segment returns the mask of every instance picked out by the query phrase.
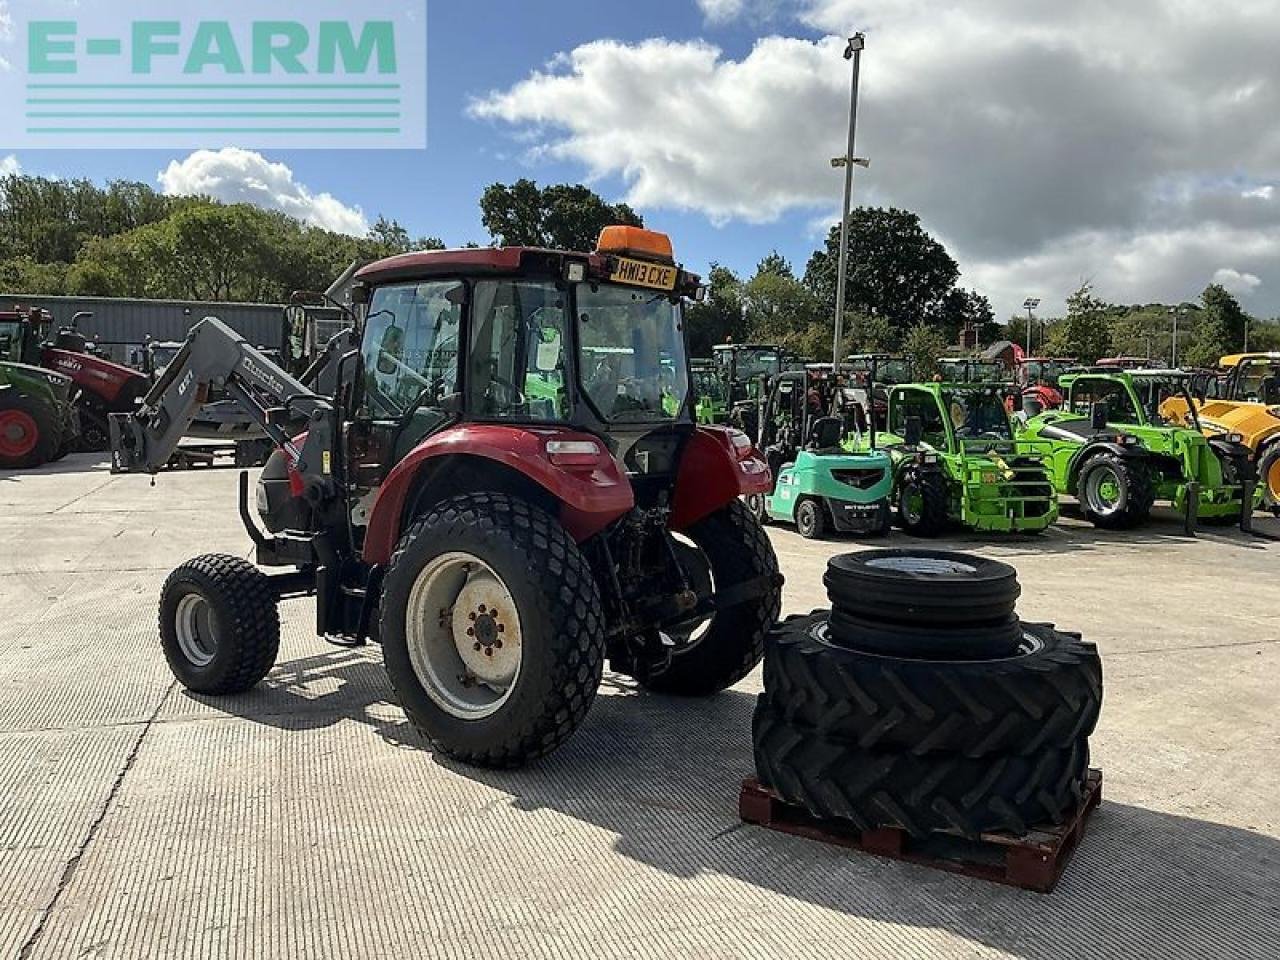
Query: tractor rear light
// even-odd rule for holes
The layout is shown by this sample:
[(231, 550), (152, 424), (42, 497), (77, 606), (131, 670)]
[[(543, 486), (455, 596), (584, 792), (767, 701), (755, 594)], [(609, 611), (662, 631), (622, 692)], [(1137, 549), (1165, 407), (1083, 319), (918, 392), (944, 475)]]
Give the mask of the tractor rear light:
[(597, 443), (587, 440), (552, 440), (547, 442), (545, 447), (549, 460), (554, 464), (561, 466), (594, 466), (599, 462), (602, 451)]

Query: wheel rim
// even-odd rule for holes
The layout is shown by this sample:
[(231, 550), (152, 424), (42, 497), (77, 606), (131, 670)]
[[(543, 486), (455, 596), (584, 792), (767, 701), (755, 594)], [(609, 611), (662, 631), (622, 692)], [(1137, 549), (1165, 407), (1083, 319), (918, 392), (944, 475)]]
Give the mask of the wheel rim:
[(434, 558), (421, 570), (410, 592), (406, 613), (405, 631), (409, 656), (415, 675), (432, 701), (451, 716), (475, 721), (492, 715), (504, 705), (514, 691), (522, 662), (522, 629), (516, 604), (507, 586), (493, 568), (471, 553), (451, 552)]
[(797, 517), (797, 526), (802, 534), (812, 533), (815, 526), (815, 509), (811, 501), (805, 501), (799, 506)]
[(212, 609), (205, 598), (199, 594), (189, 593), (182, 597), (178, 604), (175, 616), (175, 629), (180, 650), (189, 662), (198, 667), (207, 666), (213, 659), (217, 651), (216, 628)]
[(1276, 457), (1268, 468), (1266, 479), (1267, 493), (1272, 503), (1280, 502), (1280, 457)]
[(765, 513), (764, 506), (764, 497), (760, 494), (751, 494), (746, 499), (746, 504), (749, 511), (758, 519), (762, 519)]
[(39, 431), (35, 420), (26, 412), (19, 410), (0, 411), (0, 455), (16, 458), (26, 456), (33, 451), (39, 441)]
[(1111, 467), (1100, 467), (1091, 472), (1086, 481), (1086, 499), (1095, 512), (1103, 516), (1110, 516), (1124, 509), (1126, 496), (1124, 486), (1116, 472)]
[(977, 568), (965, 562), (935, 557), (911, 556), (898, 556), (894, 557), (881, 557), (866, 561), (866, 567), (912, 574), (928, 575), (961, 574), (977, 574)]
[(923, 516), (923, 494), (913, 485), (908, 485), (904, 488), (901, 500), (904, 518), (910, 524), (918, 524)]

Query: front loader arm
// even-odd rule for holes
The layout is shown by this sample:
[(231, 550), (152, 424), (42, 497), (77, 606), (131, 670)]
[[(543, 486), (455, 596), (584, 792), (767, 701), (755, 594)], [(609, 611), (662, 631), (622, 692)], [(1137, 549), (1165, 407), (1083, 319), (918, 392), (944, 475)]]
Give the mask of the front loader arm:
[[(112, 473), (143, 471), (154, 473), (166, 464), (206, 400), (210, 387), (222, 388), (287, 453), (303, 475), (328, 474), (329, 463), (308, 463), (304, 453), (320, 448), (321, 457), (331, 451), (329, 422), (332, 405), (293, 377), (214, 316), (205, 318), (192, 328), (184, 344), (132, 414), (110, 414)], [(309, 432), (305, 451), (299, 451), (292, 442), (289, 424), (305, 423)]]

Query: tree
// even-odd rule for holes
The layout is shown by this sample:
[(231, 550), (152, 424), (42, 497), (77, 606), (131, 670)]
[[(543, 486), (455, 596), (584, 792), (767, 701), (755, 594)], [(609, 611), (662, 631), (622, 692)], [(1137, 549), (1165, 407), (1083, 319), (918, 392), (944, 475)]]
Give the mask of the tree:
[(779, 263), (785, 267), (785, 259), (763, 261), (756, 275), (742, 288), (749, 338), (754, 341), (775, 343), (798, 355), (815, 357), (829, 354), (833, 332), (828, 313), (814, 294), (787, 270), (778, 270)]
[(707, 280), (708, 298), (700, 303), (689, 304), (685, 312), (691, 355), (704, 357), (710, 356), (713, 346), (731, 339), (741, 342), (745, 337), (746, 325), (743, 315), (743, 286), (739, 277), (726, 267), (712, 263)]
[(775, 250), (757, 264), (756, 277), (766, 273), (782, 277), (794, 279), (795, 275), (791, 263)]
[(522, 178), (509, 186), (496, 182), (485, 189), (480, 201), (482, 223), (494, 239), (504, 245), (538, 246), (570, 250), (594, 250), (599, 233), (605, 226), (617, 224), (643, 226), (643, 219), (624, 203), (610, 205), (584, 185), (551, 185), (540, 189), (534, 181)]
[(956, 287), (945, 293), (940, 305), (938, 317), (940, 330), (949, 342), (958, 344), (961, 331), (971, 324), (980, 343), (984, 341), (984, 335), (991, 335), (994, 324), (994, 315), (989, 301), (984, 295), (972, 290)]
[[(943, 303), (959, 275), (958, 266), (942, 245), (924, 230), (917, 215), (904, 210), (860, 207), (848, 214), (849, 244), (846, 309), (863, 313), (877, 312), (902, 332), (919, 322), (942, 323)], [(834, 312), (838, 267), (840, 232), (838, 224), (830, 230), (824, 250), (816, 251), (808, 261), (804, 281), (827, 308)]]
[(917, 380), (929, 380), (938, 370), (937, 359), (946, 351), (948, 344), (939, 331), (925, 323), (919, 322), (910, 327), (903, 340), (902, 351), (911, 359), (913, 375)]
[(1067, 315), (1049, 329), (1047, 349), (1052, 355), (1073, 357), (1083, 363), (1092, 363), (1109, 353), (1111, 347), (1110, 328), (1115, 311), (1113, 307), (1095, 296), (1089, 283), (1083, 283), (1067, 300)]
[(1186, 362), (1191, 365), (1208, 366), (1215, 365), (1221, 356), (1242, 349), (1245, 331), (1249, 318), (1233, 295), (1219, 284), (1210, 284), (1201, 295), (1202, 310), (1195, 326), (1192, 342), (1186, 353)]

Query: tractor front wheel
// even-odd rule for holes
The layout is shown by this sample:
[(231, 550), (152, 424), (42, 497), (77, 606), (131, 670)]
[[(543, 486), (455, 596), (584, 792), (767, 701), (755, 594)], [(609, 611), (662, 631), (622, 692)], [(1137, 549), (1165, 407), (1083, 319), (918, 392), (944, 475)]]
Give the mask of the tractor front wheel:
[(898, 520), (904, 531), (913, 536), (928, 538), (936, 537), (944, 531), (948, 520), (948, 494), (945, 477), (940, 473), (907, 469), (901, 478), (898, 491)]
[(781, 606), (781, 588), (777, 560), (766, 533), (744, 504), (736, 500), (696, 524), (686, 532), (700, 552), (717, 594), (724, 594), (736, 587), (748, 587), (748, 596), (715, 612), (688, 645), (674, 650), (666, 670), (641, 680), (646, 687), (657, 692), (690, 696), (707, 696), (733, 685), (749, 673), (761, 660), (765, 635), (778, 617)]
[(1109, 529), (1125, 529), (1139, 525), (1147, 519), (1154, 501), (1154, 485), (1149, 469), (1145, 463), (1104, 453), (1094, 457), (1081, 468), (1077, 489), (1079, 501), (1086, 516), (1096, 527)]
[(1274, 514), (1280, 517), (1280, 442), (1272, 444), (1262, 452), (1258, 466), (1258, 481), (1263, 487), (1264, 506)]
[(805, 498), (797, 505), (795, 518), (798, 532), (806, 539), (822, 539), (826, 531), (825, 507), (822, 501), (814, 498)]
[(9, 390), (0, 400), (0, 469), (19, 469), (39, 466), (53, 459), (57, 451), (59, 433), (56, 423), (45, 406), (23, 395), (8, 396), (17, 391)]
[(495, 492), (449, 497), (411, 525), (402, 536), (385, 575), (379, 629), (387, 673), (407, 718), (438, 750), (464, 762), (489, 767), (514, 767), (548, 753), (573, 734), (594, 699), (602, 675), (605, 641), (601, 599), (593, 572), (575, 542), (552, 516), (524, 501)]

